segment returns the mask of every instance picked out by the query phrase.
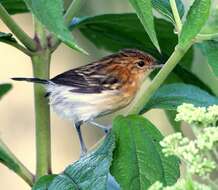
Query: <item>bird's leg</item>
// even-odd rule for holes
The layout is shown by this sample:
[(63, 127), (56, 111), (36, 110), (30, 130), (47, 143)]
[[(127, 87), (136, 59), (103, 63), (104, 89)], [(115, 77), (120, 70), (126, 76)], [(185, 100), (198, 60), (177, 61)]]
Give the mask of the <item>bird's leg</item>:
[(99, 124), (92, 120), (91, 120), (87, 123), (89, 123), (103, 130), (106, 134), (110, 131), (111, 127), (110, 125), (110, 127), (106, 127), (103, 125)]
[(79, 138), (80, 144), (80, 157), (82, 157), (87, 153), (87, 149), (83, 140), (83, 139), (81, 131), (81, 125), (82, 123), (81, 122), (77, 122), (75, 125), (77, 133)]

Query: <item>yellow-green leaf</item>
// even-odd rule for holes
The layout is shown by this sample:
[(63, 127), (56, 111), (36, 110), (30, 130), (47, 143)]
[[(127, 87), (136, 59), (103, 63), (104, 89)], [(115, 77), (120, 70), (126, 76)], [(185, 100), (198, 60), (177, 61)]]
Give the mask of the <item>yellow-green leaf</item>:
[[(135, 10), (140, 20), (144, 27), (144, 28), (148, 34), (155, 47), (160, 51), (160, 49), (158, 41), (156, 34), (155, 28), (153, 15), (152, 10), (152, 4), (151, 0), (129, 0), (129, 1)], [(134, 27), (133, 25), (132, 27)]]

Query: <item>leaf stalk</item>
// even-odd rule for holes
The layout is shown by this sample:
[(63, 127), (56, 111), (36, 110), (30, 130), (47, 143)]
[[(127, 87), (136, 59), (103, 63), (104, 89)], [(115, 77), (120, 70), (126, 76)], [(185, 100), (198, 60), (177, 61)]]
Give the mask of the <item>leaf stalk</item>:
[(177, 33), (179, 34), (182, 28), (182, 24), (179, 13), (177, 8), (176, 1), (174, 0), (170, 0), (170, 3), (173, 14), (175, 20)]
[[(0, 157), (0, 162), (10, 169), (12, 170), (19, 176), (28, 184), (31, 186), (33, 186), (34, 182), (34, 176), (18, 159), (11, 151), (4, 142), (0, 139), (0, 149), (7, 157), (8, 158), (7, 161), (3, 161)], [(14, 165), (12, 168), (11, 165)]]
[(32, 39), (24, 32), (22, 28), (20, 28), (17, 24), (11, 17), (7, 11), (2, 5), (0, 2), (0, 17), (1, 19), (5, 24), (18, 39), (30, 50), (34, 50), (33, 51), (36, 49), (36, 45), (33, 39)]

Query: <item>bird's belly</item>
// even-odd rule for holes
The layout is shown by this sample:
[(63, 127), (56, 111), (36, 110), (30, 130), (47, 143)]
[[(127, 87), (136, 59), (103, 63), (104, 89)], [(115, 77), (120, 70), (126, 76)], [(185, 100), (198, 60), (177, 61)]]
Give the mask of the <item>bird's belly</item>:
[(62, 102), (56, 103), (52, 103), (51, 106), (54, 111), (60, 116), (63, 118), (76, 122), (82, 121), (86, 121), (96, 117), (100, 114), (99, 113), (94, 107), (87, 104), (83, 104), (76, 102), (71, 102), (64, 100)]
[(91, 119), (93, 119), (101, 115), (107, 114), (113, 112), (113, 111), (118, 109), (124, 107), (127, 101), (122, 97), (121, 96), (117, 96), (113, 93), (111, 94), (107, 92), (99, 94), (73, 93), (67, 89), (53, 89), (50, 92), (49, 100), (50, 98), (50, 104), (52, 108), (56, 113), (62, 117), (75, 122), (75, 123), (81, 121), (87, 121)]

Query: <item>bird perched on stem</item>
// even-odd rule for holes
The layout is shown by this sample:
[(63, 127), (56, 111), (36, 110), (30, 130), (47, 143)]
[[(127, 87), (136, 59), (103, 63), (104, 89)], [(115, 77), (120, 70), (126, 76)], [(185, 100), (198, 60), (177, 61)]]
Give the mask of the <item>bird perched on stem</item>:
[(124, 49), (117, 53), (105, 57), (97, 61), (84, 66), (67, 71), (49, 80), (34, 78), (11, 78), (20, 81), (25, 81), (37, 83), (41, 83), (46, 88), (47, 92), (46, 97), (48, 97), (50, 104), (54, 111), (61, 116), (73, 122), (76, 128), (79, 137), (81, 149), (81, 155), (85, 154), (87, 150), (83, 140), (80, 128), (81, 124), (85, 122), (92, 123), (98, 127), (105, 128), (93, 121), (97, 117), (108, 114), (125, 107), (133, 100), (144, 78), (155, 68), (161, 67), (152, 56), (144, 52), (134, 49)]

